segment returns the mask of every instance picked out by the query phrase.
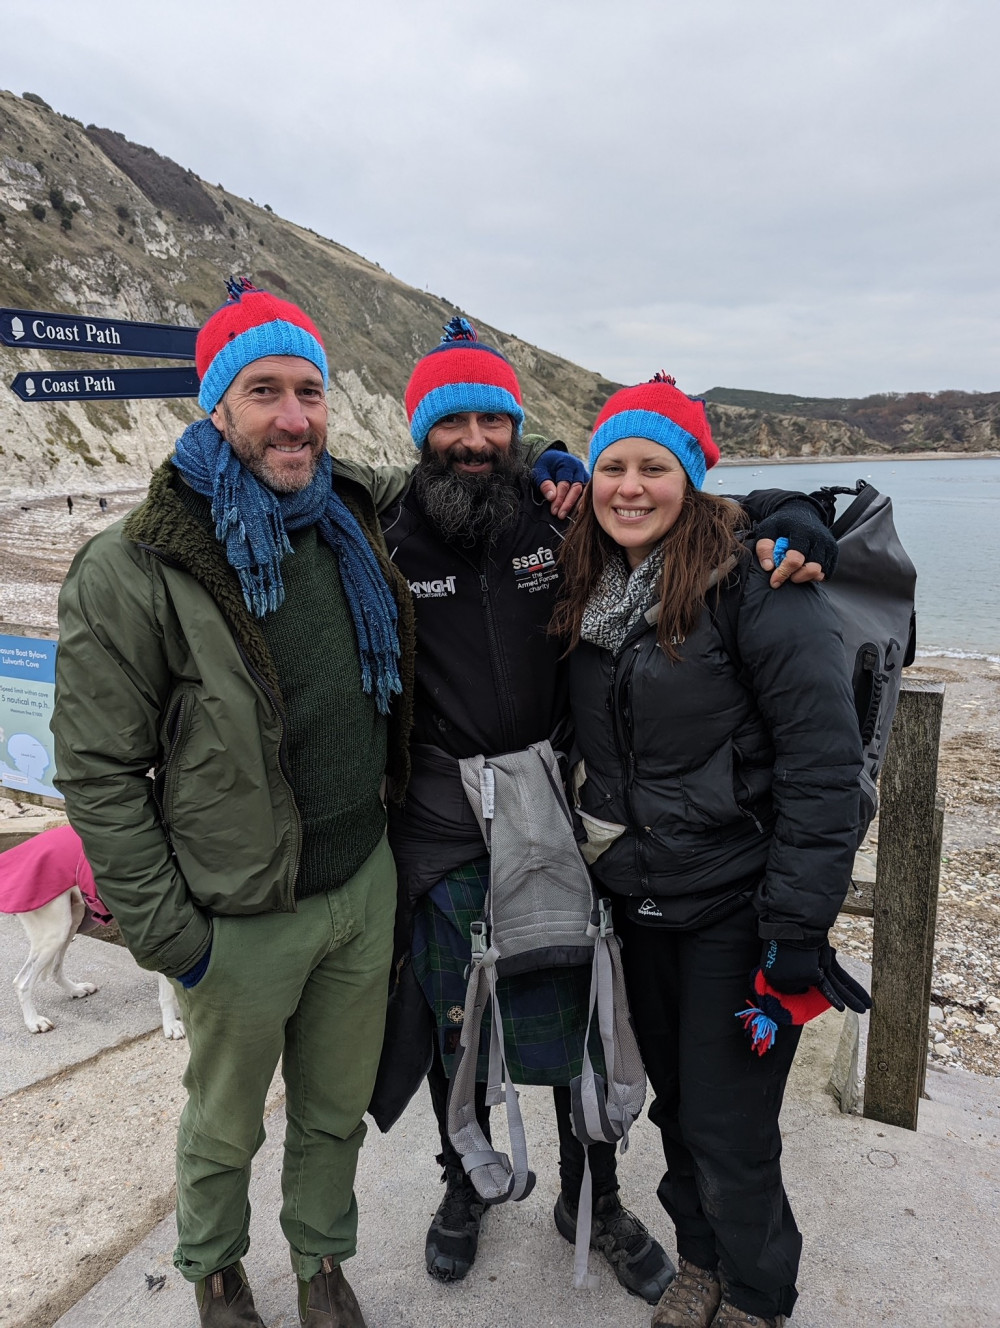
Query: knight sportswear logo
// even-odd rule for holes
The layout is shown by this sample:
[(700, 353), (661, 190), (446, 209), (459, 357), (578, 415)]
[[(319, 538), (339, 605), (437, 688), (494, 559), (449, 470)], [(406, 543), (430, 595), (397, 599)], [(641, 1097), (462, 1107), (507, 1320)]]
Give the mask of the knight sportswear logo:
[(417, 599), (445, 597), (456, 593), (456, 576), (450, 575), (444, 578), (412, 581), (408, 583), (412, 595)]
[(646, 898), (639, 907), (637, 912), (640, 917), (662, 918), (663, 914), (655, 902), (650, 898)]

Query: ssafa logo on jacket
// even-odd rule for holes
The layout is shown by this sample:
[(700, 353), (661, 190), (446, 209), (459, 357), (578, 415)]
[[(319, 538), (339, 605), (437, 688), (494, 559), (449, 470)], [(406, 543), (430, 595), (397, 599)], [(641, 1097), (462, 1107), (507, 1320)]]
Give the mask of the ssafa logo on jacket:
[(456, 593), (456, 576), (450, 575), (446, 577), (430, 580), (417, 580), (408, 582), (411, 593), (416, 599), (431, 598), (442, 598)]
[(555, 556), (551, 548), (542, 546), (526, 555), (515, 556), (512, 560), (512, 566), (518, 589), (526, 589), (530, 594), (545, 589), (558, 581), (558, 573)]

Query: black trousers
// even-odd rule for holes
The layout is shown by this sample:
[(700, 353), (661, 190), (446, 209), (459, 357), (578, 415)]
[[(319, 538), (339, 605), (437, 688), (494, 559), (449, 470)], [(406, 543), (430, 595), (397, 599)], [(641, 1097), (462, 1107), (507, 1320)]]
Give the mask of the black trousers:
[[(585, 1155), (583, 1147), (572, 1132), (570, 1109), (570, 1092), (568, 1086), (553, 1087), (554, 1104), (559, 1140), (559, 1172), (562, 1191), (574, 1206), (578, 1204), (583, 1175)], [(449, 1140), (447, 1132), (447, 1097), (449, 1081), (437, 1047), (428, 1078), (433, 1109), (437, 1120), (442, 1148), (438, 1161), (444, 1167), (456, 1167), (461, 1170), (461, 1159)], [(589, 1149), (594, 1201), (601, 1197), (618, 1191), (615, 1145), (603, 1142), (591, 1145)], [(477, 1082), (475, 1088), (476, 1117), (487, 1139), (491, 1139), (490, 1126), (490, 1110), (485, 1104), (486, 1084)]]
[(650, 927), (628, 920), (623, 897), (614, 897), (614, 925), (622, 943), (623, 968), (636, 1033), (655, 1099), (648, 1116), (660, 1130), (667, 1169), (658, 1187), (658, 1197), (676, 1226), (678, 1253), (702, 1268), (720, 1268), (730, 1302), (758, 1316), (789, 1315), (797, 1297), (795, 1282), (802, 1243), (781, 1180), (778, 1117), (800, 1030), (782, 1027), (771, 1050), (758, 1057), (736, 1012), (747, 1006), (750, 972), (759, 962), (760, 946), (752, 904), (700, 930), (682, 931)]

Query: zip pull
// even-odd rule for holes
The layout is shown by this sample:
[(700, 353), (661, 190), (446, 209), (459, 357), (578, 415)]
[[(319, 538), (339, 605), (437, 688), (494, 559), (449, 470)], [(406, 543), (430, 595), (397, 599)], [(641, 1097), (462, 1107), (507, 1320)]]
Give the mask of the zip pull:
[(482, 602), (483, 606), (486, 606), (488, 602), (488, 584), (486, 574), (481, 571), (480, 574), (480, 579), (482, 595)]

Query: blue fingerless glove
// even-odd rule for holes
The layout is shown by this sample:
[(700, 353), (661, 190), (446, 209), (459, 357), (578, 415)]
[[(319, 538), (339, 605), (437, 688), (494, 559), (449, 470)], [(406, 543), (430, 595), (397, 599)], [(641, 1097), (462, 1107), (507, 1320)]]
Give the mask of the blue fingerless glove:
[(204, 976), (208, 968), (212, 949), (211, 940), (209, 946), (204, 954), (194, 966), (176, 979), (184, 989), (190, 989), (197, 985)]
[(555, 449), (550, 449), (542, 453), (535, 463), (531, 474), (537, 487), (547, 480), (557, 484), (563, 482), (587, 484), (590, 475), (581, 460), (569, 452)]

